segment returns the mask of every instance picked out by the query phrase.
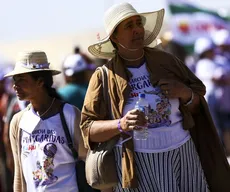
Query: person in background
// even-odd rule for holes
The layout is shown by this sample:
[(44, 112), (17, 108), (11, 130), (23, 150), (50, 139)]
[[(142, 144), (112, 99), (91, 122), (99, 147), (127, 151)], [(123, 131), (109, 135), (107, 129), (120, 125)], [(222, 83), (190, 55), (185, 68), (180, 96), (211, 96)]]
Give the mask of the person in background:
[[(81, 128), (85, 145), (88, 149), (94, 149), (95, 145), (113, 139), (118, 139), (114, 149), (118, 181), (112, 190), (116, 192), (132, 192), (137, 191), (160, 192), (182, 192), (186, 191), (195, 192), (230, 192), (230, 169), (222, 146), (211, 118), (207, 104), (204, 98), (205, 92), (205, 86), (187, 67), (183, 62), (173, 55), (154, 47), (157, 43), (157, 38), (163, 22), (164, 10), (145, 13), (138, 13), (130, 3), (121, 3), (110, 7), (106, 12), (104, 17), (105, 29), (107, 36), (97, 43), (90, 45), (88, 51), (96, 57), (111, 59), (105, 66), (108, 70), (108, 92), (111, 104), (111, 111), (105, 109), (110, 109), (105, 104), (105, 99), (103, 95), (102, 75), (100, 70), (96, 70), (90, 81), (82, 109)], [(148, 118), (140, 111), (134, 107), (140, 93), (145, 93), (149, 106), (149, 113)], [(144, 140), (135, 140), (132, 135), (133, 131), (148, 124), (148, 137)], [(161, 110), (157, 111), (160, 106)]]
[(219, 81), (216, 77), (215, 73), (218, 66), (218, 64), (214, 61), (215, 59), (215, 45), (210, 37), (202, 37), (197, 39), (194, 45), (194, 51), (197, 58), (196, 66), (195, 71), (196, 76), (203, 82), (206, 87), (206, 91), (205, 98), (208, 104), (213, 120), (221, 138), (222, 138), (222, 135), (220, 129), (218, 125), (218, 118), (215, 111), (216, 107), (215, 108), (216, 103), (215, 92), (214, 94), (217, 85), (215, 82)]
[(184, 63), (185, 63), (186, 58), (187, 54), (186, 51), (183, 46), (178, 43), (173, 39), (173, 35), (171, 31), (165, 31), (162, 35), (161, 37), (162, 45), (163, 50), (172, 54), (178, 58)]
[(219, 55), (221, 55), (227, 59), (230, 64), (230, 34), (228, 30), (224, 29), (217, 31), (214, 33), (213, 34), (213, 40), (216, 46), (217, 46), (216, 53)]
[[(11, 121), (13, 116), (20, 111), (24, 109), (25, 109), (28, 104), (28, 102), (18, 100), (17, 95), (16, 97), (15, 93), (11, 93), (11, 96), (7, 106), (6, 112), (4, 116), (3, 138), (4, 145), (6, 158), (6, 165), (8, 170), (7, 181), (7, 187), (11, 189), (8, 191), (13, 191), (13, 187), (12, 186), (13, 182), (14, 168), (14, 163), (12, 151), (10, 143), (10, 129), (9, 131)], [(12, 83), (12, 80), (13, 79), (9, 78)], [(11, 87), (13, 90), (12, 86), (11, 84)]]
[(5, 63), (1, 63), (0, 70), (0, 152), (0, 176), (1, 180), (0, 181), (2, 188), (3, 191), (10, 192), (12, 191), (13, 175), (11, 171), (12, 169), (13, 168), (8, 166), (8, 155), (5, 143), (6, 139), (9, 138), (9, 134), (5, 136), (5, 127), (6, 113), (8, 109), (9, 104), (14, 96), (15, 95), (12, 91), (11, 87), (11, 80), (3, 78), (5, 74), (12, 70), (12, 64), (8, 62), (3, 62)]
[(197, 57), (197, 59), (195, 73), (198, 78), (200, 78), (206, 87), (206, 92), (205, 97), (209, 105), (211, 105), (211, 100), (209, 100), (210, 96), (210, 94), (212, 94), (214, 89), (214, 85), (215, 85), (212, 79), (214, 78), (215, 68), (216, 70), (217, 65), (214, 61), (215, 55), (215, 46), (213, 42), (210, 38), (206, 37), (202, 37), (197, 39), (194, 46), (194, 51)]
[(81, 54), (74, 54), (67, 56), (63, 63), (62, 69), (63, 69), (64, 78), (66, 83), (65, 86), (58, 89), (58, 93), (62, 99), (63, 100), (79, 108), (81, 111), (84, 100), (86, 91), (88, 86), (88, 82), (87, 73), (89, 69), (89, 65), (86, 62), (84, 58)]
[(84, 59), (86, 63), (90, 65), (91, 64), (93, 63), (93, 60), (86, 54), (82, 52), (79, 46), (75, 46), (74, 49), (73, 54), (80, 54)]
[(230, 66), (226, 58), (220, 55), (216, 55), (216, 47), (214, 43), (211, 38), (207, 37), (203, 37), (196, 40), (194, 48), (195, 52), (198, 57), (198, 60), (196, 64), (196, 70), (195, 74), (202, 80), (206, 87), (206, 93), (205, 97), (207, 101), (211, 114), (217, 129), (222, 142), (225, 147), (226, 155), (230, 155), (230, 136), (228, 132), (230, 125), (229, 113), (230, 111), (230, 106), (228, 101), (230, 96), (229, 87), (228, 85), (230, 81), (229, 74), (230, 76)]
[(215, 92), (216, 103), (215, 107), (216, 115), (218, 118), (218, 127), (220, 127), (220, 129), (223, 141), (226, 151), (226, 155), (229, 156), (230, 154), (230, 104), (229, 100), (230, 96), (230, 35), (228, 31), (223, 29), (218, 31), (217, 31), (213, 34), (212, 38), (214, 43), (216, 47), (215, 52), (215, 57), (214, 61), (218, 64), (218, 67), (216, 71), (216, 77), (217, 81), (215, 81), (216, 85)]
[(14, 70), (7, 74), (6, 77), (13, 77), (13, 87), (19, 100), (24, 100), (30, 103), (26, 109), (21, 112), (15, 114), (10, 124), (10, 139), (14, 160), (14, 191), (21, 192), (27, 191), (30, 192), (36, 192), (63, 191), (74, 192), (78, 191), (78, 185), (76, 179), (75, 160), (71, 150), (68, 145), (60, 116), (60, 110), (64, 110), (63, 111), (75, 150), (79, 153), (79, 158), (84, 159), (86, 154), (79, 127), (80, 115), (80, 111), (74, 106), (69, 104), (65, 104), (60, 100), (56, 90), (52, 87), (53, 81), (53, 75), (59, 74), (60, 72), (49, 67), (50, 64), (47, 59), (45, 52), (39, 51), (28, 51), (19, 54)]

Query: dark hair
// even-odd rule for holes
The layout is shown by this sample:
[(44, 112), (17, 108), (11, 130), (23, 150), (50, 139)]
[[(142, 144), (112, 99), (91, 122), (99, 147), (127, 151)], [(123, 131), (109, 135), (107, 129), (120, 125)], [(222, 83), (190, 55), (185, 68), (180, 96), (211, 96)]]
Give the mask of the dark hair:
[(199, 59), (203, 59), (207, 57), (208, 54), (213, 53), (213, 49), (210, 49), (206, 51), (199, 55)]
[(116, 43), (112, 41), (111, 37), (110, 40), (114, 48), (117, 50), (118, 48)]
[(75, 47), (74, 48), (74, 54), (79, 54), (80, 52), (80, 48), (81, 47), (77, 46)]
[[(116, 43), (112, 41), (111, 37), (110, 40), (113, 46), (117, 51), (118, 47)], [(111, 36), (116, 36), (117, 32), (117, 27), (116, 27)]]
[(55, 88), (52, 87), (53, 83), (53, 79), (52, 72), (50, 71), (36, 71), (38, 72), (33, 72), (29, 73), (34, 80), (42, 79), (44, 83), (44, 86), (47, 91), (49, 96), (54, 97), (58, 99), (60, 99), (60, 97)]

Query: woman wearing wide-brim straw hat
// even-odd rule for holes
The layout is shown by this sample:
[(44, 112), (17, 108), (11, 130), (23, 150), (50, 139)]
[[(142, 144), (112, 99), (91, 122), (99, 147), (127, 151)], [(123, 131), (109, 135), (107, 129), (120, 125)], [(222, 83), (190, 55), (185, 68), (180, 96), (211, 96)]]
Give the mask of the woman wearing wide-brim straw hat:
[(61, 109), (63, 102), (59, 98), (54, 88), (52, 88), (53, 80), (53, 76), (61, 73), (57, 70), (51, 69), (45, 52), (39, 51), (28, 51), (19, 54), (14, 70), (7, 74), (6, 77), (12, 76), (14, 82), (13, 87), (19, 100), (25, 100), (30, 102), (30, 105), (24, 110), (14, 115), (10, 125), (10, 138), (15, 167), (14, 178), (14, 191), (22, 192), (26, 191), (30, 192), (35, 191), (70, 191), (74, 192), (78, 190), (76, 179), (75, 160), (67, 141), (60, 118), (60, 111), (63, 110), (71, 137), (74, 142), (74, 146), (78, 151), (81, 159), (85, 156), (84, 149), (79, 127), (80, 115), (80, 111), (72, 105), (66, 104)]
[[(107, 36), (88, 48), (89, 52), (97, 57), (111, 59), (106, 65), (108, 72), (108, 92), (111, 104), (111, 111), (108, 111), (103, 98), (103, 91), (101, 71), (97, 69), (91, 78), (83, 106), (81, 124), (85, 146), (92, 149), (98, 143), (109, 140), (117, 136), (121, 136), (114, 150), (116, 162), (118, 181), (112, 190), (117, 191), (180, 192), (186, 191), (199, 192), (214, 191), (230, 191), (229, 181), (230, 177), (229, 167), (214, 126), (211, 119), (207, 105), (204, 99), (205, 87), (202, 83), (182, 62), (172, 55), (153, 47), (157, 45), (157, 38), (163, 22), (164, 10), (146, 13), (138, 13), (129, 3), (121, 3), (113, 6), (105, 12), (105, 28)], [(138, 93), (145, 93), (149, 106), (149, 114), (147, 119), (139, 110), (133, 109), (138, 98)], [(133, 129), (148, 123), (148, 137), (144, 140), (136, 140), (129, 136)], [(108, 118), (113, 115), (114, 119)]]

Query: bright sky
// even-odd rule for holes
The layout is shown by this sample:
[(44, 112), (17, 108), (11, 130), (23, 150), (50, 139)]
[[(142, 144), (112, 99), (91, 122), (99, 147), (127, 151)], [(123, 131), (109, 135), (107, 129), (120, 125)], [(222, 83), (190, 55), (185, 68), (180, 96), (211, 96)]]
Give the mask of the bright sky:
[[(0, 0), (0, 42), (4, 43), (27, 39), (27, 40), (39, 38), (45, 36), (49, 36), (53, 34), (57, 34), (73, 32), (89, 30), (95, 28), (99, 28), (103, 26), (103, 14), (106, 9), (113, 4), (120, 2), (124, 2), (124, 0)], [(146, 11), (150, 11), (164, 7), (167, 9), (166, 4), (166, 0), (129, 0), (137, 10), (141, 12)], [(227, 0), (219, 0), (218, 2), (215, 0), (199, 0), (199, 3), (204, 5), (208, 5), (213, 7), (222, 5), (220, 3)]]
[[(0, 0), (0, 45), (4, 47), (0, 52), (6, 54), (9, 58), (16, 54), (20, 48), (16, 46), (12, 47), (19, 42), (34, 40), (39, 40), (56, 36), (68, 36), (68, 34), (77, 34), (78, 32), (82, 34), (92, 31), (96, 31), (99, 29), (103, 29), (103, 16), (106, 9), (116, 3), (128, 1), (140, 12), (146, 12), (164, 8), (166, 9), (166, 14), (165, 21), (169, 15), (166, 2), (168, 0)], [(207, 8), (214, 9), (223, 7), (230, 9), (230, 5), (229, 1), (223, 0), (192, 0)], [(57, 54), (53, 49), (52, 45), (51, 43), (50, 49), (53, 54)], [(42, 42), (42, 47), (47, 46)], [(12, 46), (6, 46), (11, 44)], [(72, 46), (68, 44), (69, 47)], [(0, 58), (2, 57), (0, 53)]]
[[(103, 26), (102, 20), (104, 11), (113, 4), (119, 2), (123, 2), (120, 0), (73, 0), (0, 0), (0, 42), (6, 42), (18, 40), (29, 39), (35, 39), (44, 36), (61, 33), (76, 31), (88, 30), (94, 28), (98, 28)], [(164, 6), (163, 0), (158, 0), (157, 6), (153, 0), (134, 0), (131, 1), (138, 11), (149, 11), (160, 8)]]

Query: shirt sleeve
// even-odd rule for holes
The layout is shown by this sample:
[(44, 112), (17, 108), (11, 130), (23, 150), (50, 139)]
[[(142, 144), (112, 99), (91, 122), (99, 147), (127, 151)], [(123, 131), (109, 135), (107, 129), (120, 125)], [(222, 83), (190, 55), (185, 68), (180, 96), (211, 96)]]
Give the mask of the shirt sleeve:
[(100, 70), (96, 70), (92, 76), (90, 80), (88, 88), (86, 94), (82, 110), (80, 127), (81, 129), (85, 147), (90, 149), (94, 146), (92, 142), (90, 142), (90, 134), (89, 136), (91, 126), (94, 121), (99, 120), (105, 120), (107, 115), (105, 103), (103, 96), (103, 90), (102, 79), (101, 81), (102, 76)]

